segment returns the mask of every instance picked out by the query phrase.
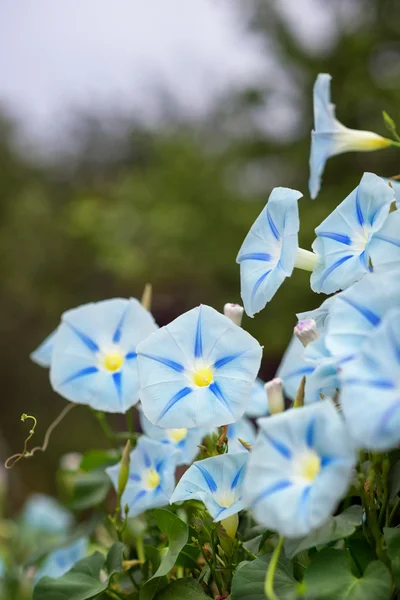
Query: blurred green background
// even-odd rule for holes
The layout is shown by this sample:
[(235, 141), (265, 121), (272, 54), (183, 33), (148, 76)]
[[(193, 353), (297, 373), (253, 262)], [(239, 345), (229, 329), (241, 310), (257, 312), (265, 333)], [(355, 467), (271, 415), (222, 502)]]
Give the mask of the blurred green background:
[[(73, 124), (75, 152), (39, 160), (33, 148), (28, 152), (16, 143), (17, 126), (4, 114), (0, 122), (0, 282), (1, 380), (0, 453), (3, 458), (21, 449), (29, 424), (19, 421), (22, 411), (38, 417), (36, 443), (40, 443), (49, 424), (65, 406), (65, 401), (50, 390), (47, 371), (31, 363), (28, 355), (57, 324), (63, 310), (88, 302), (118, 296), (140, 296), (146, 281), (154, 284), (153, 313), (160, 326), (201, 302), (221, 310), (224, 302), (240, 302), (239, 269), (234, 260), (245, 235), (275, 186), (287, 186), (302, 190), (300, 245), (309, 249), (316, 225), (356, 186), (364, 170), (390, 177), (400, 172), (399, 152), (395, 150), (366, 154), (347, 154), (328, 161), (322, 189), (317, 201), (311, 202), (307, 191), (310, 132), (312, 125), (312, 86), (319, 71), (332, 74), (332, 93), (339, 119), (349, 127), (385, 134), (381, 113), (383, 109), (400, 122), (400, 4), (394, 0), (325, 1), (325, 8), (335, 28), (334, 40), (322, 50), (310, 47), (298, 37), (292, 23), (283, 17), (276, 2), (252, 1), (236, 4), (244, 23), (268, 56), (273, 56), (288, 81), (287, 99), (295, 116), (290, 135), (281, 133), (266, 109), (278, 101), (275, 77), (260, 78), (255, 85), (223, 94), (202, 119), (189, 119), (168, 95), (160, 96), (164, 117), (154, 126), (116, 114), (106, 120), (94, 112), (77, 112)], [(46, 453), (20, 463), (11, 473), (11, 502), (18, 507), (29, 490), (54, 491), (54, 475), (61, 453), (105, 446), (98, 424), (84, 406), (74, 410), (57, 430)], [(308, 274), (296, 271), (262, 313), (252, 319), (244, 318), (244, 326), (264, 345), (263, 378), (272, 377), (295, 324), (295, 313), (316, 307), (323, 300), (310, 291)], [(113, 417), (113, 425), (124, 428), (124, 417)], [(313, 31), (313, 17), (310, 13), (309, 28)]]

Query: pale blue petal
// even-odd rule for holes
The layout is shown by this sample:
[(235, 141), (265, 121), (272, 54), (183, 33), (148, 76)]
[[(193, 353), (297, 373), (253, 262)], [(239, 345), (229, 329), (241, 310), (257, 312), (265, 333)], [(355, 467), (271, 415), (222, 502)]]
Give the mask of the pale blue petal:
[(86, 556), (88, 552), (89, 542), (88, 538), (84, 537), (79, 539), (66, 547), (60, 548), (50, 553), (36, 574), (35, 578), (35, 582), (46, 576), (55, 579), (61, 577), (69, 571), (75, 564)]
[(294, 334), (285, 352), (277, 372), (276, 376), (280, 378), (283, 382), (285, 395), (293, 401), (296, 396), (297, 391), (304, 376), (308, 377), (315, 370), (315, 364), (305, 359), (304, 354), (305, 349), (303, 345), (297, 337)]
[(300, 313), (296, 315), (299, 321), (307, 320), (312, 319), (315, 321), (317, 328), (320, 334), (324, 333), (325, 328), (329, 321), (329, 314), (330, 310), (334, 297), (332, 297), (327, 299), (316, 309)]
[(72, 525), (74, 521), (73, 515), (67, 510), (56, 500), (53, 497), (42, 494), (36, 493), (30, 495), (25, 505), (21, 516), (24, 527), (40, 532), (52, 534), (55, 533), (65, 533)]
[(306, 387), (305, 402), (306, 404), (322, 400), (321, 397), (333, 398), (340, 386), (338, 375), (338, 362), (337, 358), (333, 357), (326, 346), (324, 334), (316, 340), (307, 345), (304, 353), (305, 359), (315, 364), (315, 368), (313, 372), (308, 375), (306, 381)]
[[(308, 534), (311, 530), (321, 525), (332, 514), (348, 488), (356, 458), (356, 453), (343, 422), (332, 403), (327, 401), (301, 408), (291, 409), (277, 415), (259, 420), (260, 430), (252, 450), (243, 486), (245, 504), (251, 507), (257, 520), (268, 528), (288, 537), (295, 537)], [(295, 465), (303, 453), (311, 451), (317, 454), (321, 461), (321, 469), (313, 481), (298, 476)]]
[(250, 317), (260, 311), (273, 296), (286, 277), (290, 276), (294, 268), (295, 256), (298, 246), (299, 219), (297, 201), (303, 195), (299, 192), (286, 188), (274, 188), (266, 205), (250, 229), (244, 241), (238, 254), (237, 261), (240, 265), (241, 283), (241, 294), (246, 312)]
[(258, 378), (254, 381), (251, 392), (249, 402), (245, 411), (245, 415), (251, 418), (255, 418), (268, 415), (268, 401), (267, 392), (265, 389), (265, 382)]
[(318, 132), (330, 132), (334, 131), (340, 126), (335, 117), (335, 106), (331, 102), (331, 98), (330, 83), (332, 78), (330, 74), (322, 73), (318, 75), (314, 85), (313, 94), (314, 122), (315, 130)]
[(342, 408), (349, 430), (359, 447), (379, 451), (384, 451), (398, 446), (400, 437), (400, 310), (396, 308), (387, 312), (381, 324), (373, 331), (355, 359), (342, 366), (341, 373), (342, 389), (340, 399)]
[(49, 368), (51, 363), (52, 352), (53, 348), (54, 338), (57, 332), (57, 328), (41, 343), (37, 349), (32, 352), (30, 356), (31, 360), (40, 366), (47, 368)]
[(388, 215), (383, 225), (377, 233), (373, 237), (369, 245), (369, 250), (374, 270), (379, 270), (383, 267), (392, 266), (394, 263), (400, 266), (400, 211), (396, 210)]
[(251, 421), (244, 417), (243, 418), (234, 423), (229, 425), (227, 437), (228, 437), (228, 449), (229, 453), (234, 452), (242, 452), (244, 449), (243, 445), (239, 442), (239, 438), (250, 444), (254, 443), (256, 436), (256, 431), (255, 427)]
[(347, 290), (335, 296), (331, 306), (326, 338), (326, 344), (330, 352), (337, 357), (351, 356), (358, 352), (365, 340), (379, 323), (388, 310), (400, 303), (400, 269), (392, 269), (385, 272), (368, 274), (360, 281)]
[[(244, 508), (242, 497), (242, 484), (249, 455), (247, 451), (221, 455), (195, 462), (184, 474), (175, 489), (170, 500), (171, 503), (192, 499), (198, 499), (204, 503), (214, 520), (219, 521), (238, 512)], [(232, 501), (228, 507), (223, 506), (225, 499)]]
[(320, 191), (321, 185), (321, 181), (326, 162), (335, 152), (335, 138), (333, 134), (327, 133), (320, 133), (312, 130), (311, 139), (311, 148), (309, 164), (310, 170), (309, 187), (309, 191), (311, 199), (315, 199)]

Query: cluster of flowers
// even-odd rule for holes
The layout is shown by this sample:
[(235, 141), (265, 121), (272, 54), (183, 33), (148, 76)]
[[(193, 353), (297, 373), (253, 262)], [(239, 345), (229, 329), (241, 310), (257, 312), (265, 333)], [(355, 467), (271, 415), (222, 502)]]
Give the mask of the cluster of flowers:
[[(289, 537), (302, 536), (324, 523), (347, 492), (360, 449), (383, 451), (397, 446), (400, 440), (400, 308), (400, 216), (391, 184), (376, 175), (365, 172), (360, 183), (316, 229), (312, 252), (298, 246), (300, 191), (276, 187), (246, 237), (237, 257), (241, 276), (241, 293), (245, 310), (250, 317), (262, 310), (296, 266), (310, 271), (312, 290), (333, 295), (315, 310), (300, 314), (293, 338), (275, 378), (265, 386), (257, 377), (263, 351), (258, 342), (241, 328), (242, 307), (227, 304), (223, 314), (204, 304), (191, 310), (159, 329), (150, 313), (135, 299), (112, 299), (66, 311), (56, 331), (32, 354), (35, 361), (50, 368), (50, 383), (64, 398), (102, 411), (124, 413), (140, 401), (140, 415), (143, 433), (131, 454), (129, 478), (122, 499), (132, 517), (148, 509), (190, 499), (202, 500), (215, 521), (222, 521), (228, 533), (235, 536), (237, 513), (244, 508), (252, 510), (256, 519), (267, 528)], [(310, 191), (315, 198), (326, 158), (350, 149), (370, 150), (391, 145), (391, 141), (369, 132), (355, 132), (336, 122), (329, 96), (330, 76), (319, 75), (314, 89), (315, 131), (312, 139)], [(229, 425), (227, 453), (194, 462), (202, 438), (220, 426)], [(302, 405), (284, 410), (283, 389), (287, 398), (294, 400), (306, 377)], [(106, 470), (117, 490), (120, 468), (119, 464)], [(190, 465), (176, 486), (175, 470), (178, 465)], [(249, 418), (259, 417), (257, 436)], [(238, 437), (253, 445), (241, 446)]]

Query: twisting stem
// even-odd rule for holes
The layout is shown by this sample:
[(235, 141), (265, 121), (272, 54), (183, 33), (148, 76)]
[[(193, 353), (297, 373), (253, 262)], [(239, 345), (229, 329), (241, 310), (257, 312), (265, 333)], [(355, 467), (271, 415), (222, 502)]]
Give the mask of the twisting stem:
[(277, 544), (272, 555), (268, 568), (265, 580), (264, 592), (266, 597), (270, 600), (279, 600), (273, 589), (274, 585), (275, 574), (278, 562), (283, 545), (284, 541), (284, 537), (280, 536)]

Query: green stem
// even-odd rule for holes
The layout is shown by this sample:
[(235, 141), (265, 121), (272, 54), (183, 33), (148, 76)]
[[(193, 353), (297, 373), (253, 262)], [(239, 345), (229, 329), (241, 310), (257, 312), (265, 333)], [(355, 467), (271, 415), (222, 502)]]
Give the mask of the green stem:
[(126, 416), (127, 428), (132, 440), (134, 437), (134, 433), (135, 433), (134, 429), (133, 410), (134, 409), (131, 409), (126, 412)]
[(400, 498), (398, 498), (390, 513), (388, 520), (388, 526), (390, 526), (393, 520), (400, 505)]
[(146, 560), (146, 557), (144, 547), (144, 543), (143, 536), (141, 535), (137, 537), (136, 544), (136, 549), (138, 560), (142, 562), (143, 564)]
[(382, 468), (382, 475), (383, 495), (383, 499), (379, 516), (379, 524), (381, 527), (383, 523), (387, 524), (388, 514), (387, 508), (388, 504), (388, 495), (389, 497), (388, 488), (388, 476), (390, 468), (390, 463), (387, 456), (383, 459)]
[(104, 412), (94, 410), (92, 411), (97, 419), (104, 434), (111, 446), (115, 447), (116, 446), (115, 441), (115, 435), (108, 423)]
[(272, 555), (268, 568), (265, 580), (264, 591), (266, 597), (270, 600), (279, 600), (275, 593), (273, 588), (274, 584), (275, 574), (278, 562), (283, 545), (284, 541), (284, 537), (280, 536), (277, 544)]

